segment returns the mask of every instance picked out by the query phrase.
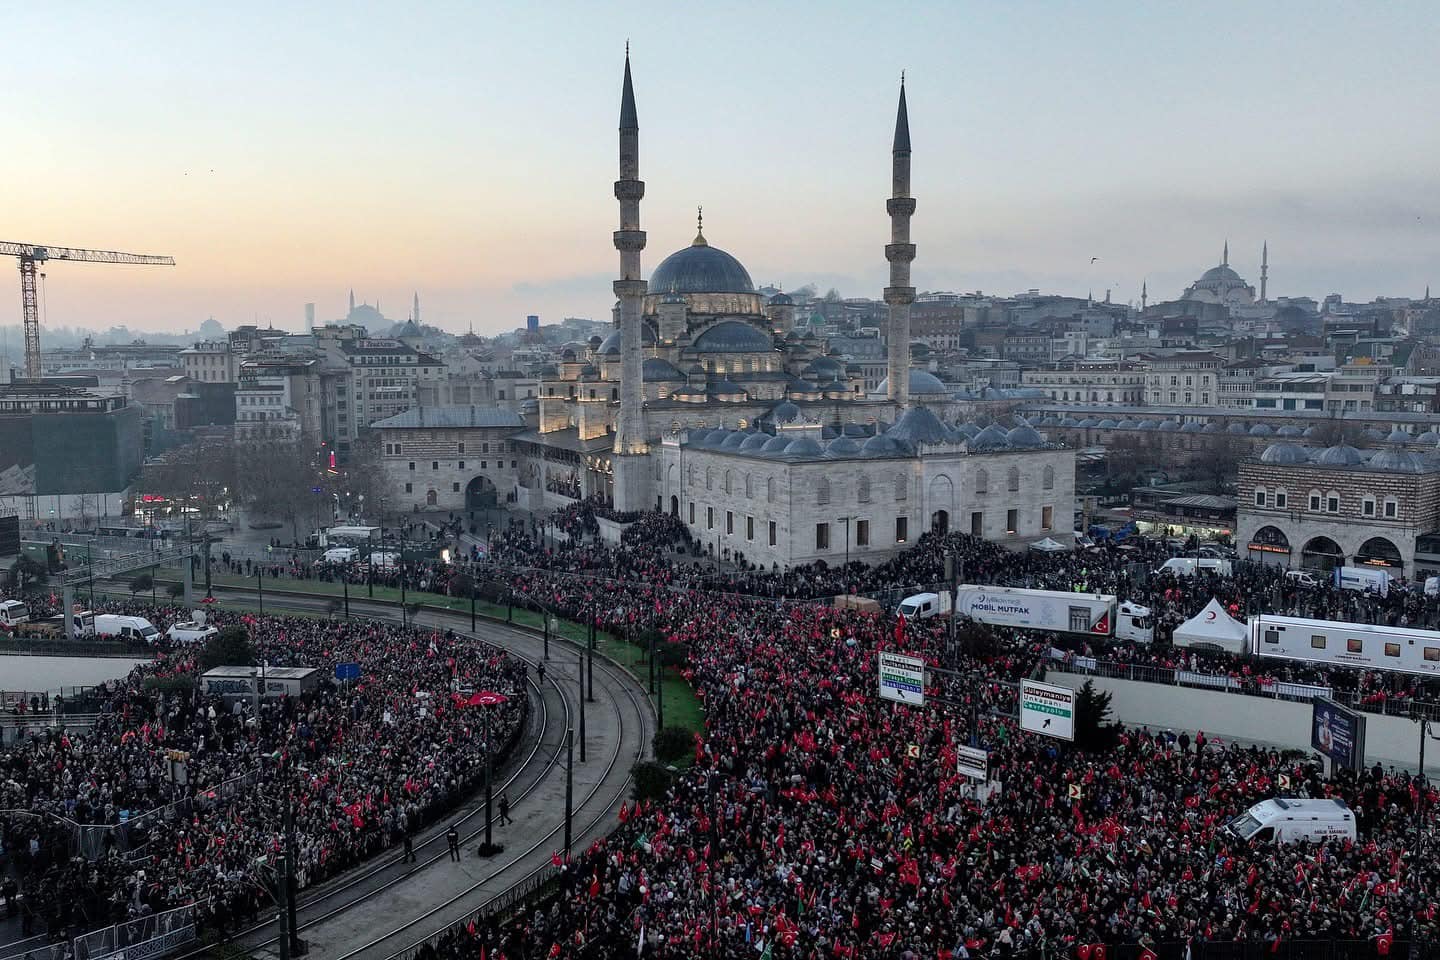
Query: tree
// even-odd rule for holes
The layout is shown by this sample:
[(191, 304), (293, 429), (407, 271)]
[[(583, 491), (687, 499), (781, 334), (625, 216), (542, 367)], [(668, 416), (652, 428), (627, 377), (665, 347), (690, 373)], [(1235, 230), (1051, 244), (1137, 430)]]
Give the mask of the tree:
[(652, 742), (655, 758), (671, 764), (690, 753), (694, 743), (694, 737), (690, 732), (680, 727), (666, 726), (655, 734)]
[(449, 596), (460, 598), (468, 597), (476, 585), (473, 579), (468, 573), (458, 573), (450, 579), (448, 586)]
[[(293, 539), (299, 541), (299, 526), (301, 519), (314, 514), (318, 499), (323, 493), (316, 453), (307, 450), (301, 443), (280, 439), (270, 439), (244, 444), (241, 449), (245, 464), (237, 479), (238, 488), (247, 508), (290, 525)], [(321, 486), (322, 494), (316, 494), (313, 489)]]
[(372, 520), (378, 524), (381, 520), (381, 500), (389, 501), (391, 510), (396, 505), (395, 486), (386, 470), (378, 431), (371, 430), (361, 435), (351, 446), (349, 458), (338, 479), (342, 488), (342, 495), (347, 497), (351, 508), (363, 511), (363, 519)]
[(632, 795), (637, 801), (654, 800), (663, 800), (674, 778), (673, 774), (662, 764), (654, 761), (642, 761), (632, 765)]
[(1087, 680), (1077, 692), (1075, 704), (1075, 743), (1078, 748), (1087, 752), (1101, 752), (1110, 750), (1117, 744), (1122, 728), (1118, 722), (1110, 722), (1110, 707), (1113, 696), (1111, 692), (1096, 689), (1092, 680)]
[(1105, 466), (1107, 479), (1126, 482), (1132, 485), (1142, 461), (1139, 440), (1132, 436), (1115, 436), (1106, 447)]
[(130, 591), (133, 595), (153, 589), (154, 583), (153, 576), (149, 573), (141, 573), (131, 579), (128, 586)]
[(1226, 434), (1221, 434), (1214, 437), (1198, 466), (1202, 477), (1208, 484), (1212, 493), (1222, 494), (1233, 490), (1238, 474), (1239, 461), (1249, 453), (1248, 444), (1243, 438)]
[(244, 627), (233, 625), (224, 628), (208, 640), (198, 657), (201, 670), (208, 670), (220, 666), (247, 666), (254, 665), (256, 661), (256, 653), (249, 633)]
[(233, 445), (225, 440), (211, 438), (168, 450), (162, 457), (147, 464), (142, 472), (141, 487), (147, 493), (163, 497), (175, 514), (175, 519), (190, 519), (198, 523), (197, 529), (203, 529), (206, 521), (215, 519), (228, 506), (235, 482), (236, 459)]
[(170, 584), (166, 589), (168, 596), (174, 600), (179, 600), (184, 597), (185, 589), (182, 582), (177, 581)]
[(44, 581), (50, 573), (47, 568), (30, 557), (22, 554), (16, 561), (11, 571), (11, 578), (16, 587), (17, 591), (23, 593), (30, 585)]

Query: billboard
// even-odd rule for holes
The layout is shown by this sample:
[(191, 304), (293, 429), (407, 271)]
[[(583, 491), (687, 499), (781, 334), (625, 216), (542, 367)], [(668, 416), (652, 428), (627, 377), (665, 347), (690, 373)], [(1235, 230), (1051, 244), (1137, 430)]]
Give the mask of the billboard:
[(1068, 688), (1029, 680), (1022, 680), (1020, 690), (1020, 711), (1021, 729), (1033, 733), (1074, 742), (1074, 717), (1076, 693)]
[(1330, 760), (1338, 767), (1359, 771), (1365, 764), (1365, 719), (1363, 715), (1340, 705), (1331, 699), (1317, 696), (1313, 700), (1312, 723), (1312, 747)]
[(878, 657), (879, 696), (884, 699), (915, 706), (924, 706), (924, 661), (920, 658), (885, 652), (879, 652)]
[(20, 552), (20, 538), (19, 519), (18, 515), (0, 517), (0, 557), (17, 556)]

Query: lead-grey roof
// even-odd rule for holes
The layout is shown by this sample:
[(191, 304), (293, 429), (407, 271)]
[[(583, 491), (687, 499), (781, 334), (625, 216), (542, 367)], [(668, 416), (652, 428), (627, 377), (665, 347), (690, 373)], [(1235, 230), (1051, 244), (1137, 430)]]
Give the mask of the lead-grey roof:
[(429, 428), (461, 428), (470, 427), (493, 428), (525, 428), (524, 419), (515, 411), (494, 407), (458, 406), (417, 407), (374, 423), (372, 427), (384, 429)]
[(935, 414), (927, 408), (916, 406), (906, 410), (889, 429), (885, 430), (885, 436), (893, 440), (911, 443), (926, 443), (930, 444), (948, 442), (952, 440), (952, 434)]

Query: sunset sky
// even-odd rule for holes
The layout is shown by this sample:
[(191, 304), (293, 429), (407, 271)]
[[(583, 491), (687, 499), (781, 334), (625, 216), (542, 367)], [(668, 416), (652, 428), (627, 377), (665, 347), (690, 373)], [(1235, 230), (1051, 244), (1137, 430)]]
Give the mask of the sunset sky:
[[(6, 13), (7, 152), (1, 239), (174, 255), (177, 268), (53, 264), (45, 286), (48, 325), (191, 330), (211, 314), (228, 327), (255, 321), (300, 330), (305, 301), (316, 301), (321, 320), (341, 317), (348, 289), (401, 320), (416, 289), (428, 323), (491, 334), (520, 325), (526, 313), (607, 317), (618, 259), (614, 250), (617, 111), (624, 43), (630, 39), (640, 121), (645, 273), (694, 235), (694, 206), (704, 204), (707, 238), (741, 259), (757, 283), (834, 285), (847, 295), (878, 297), (885, 282), (889, 148), (899, 71), (907, 71), (914, 158), (916, 287), (1007, 294), (1028, 288), (1135, 300), (1147, 276), (1152, 300), (1175, 297), (1230, 244), (1232, 265), (1254, 283), (1263, 239), (1271, 243), (1271, 295), (1417, 295), (1440, 278), (1440, 129), (1432, 116), (1440, 95), (1434, 3), (1075, 3), (377, 4), (319, 1), (307, 4), (76, 3), (17, 6)], [(0, 325), (19, 322), (18, 276), (0, 282)]]

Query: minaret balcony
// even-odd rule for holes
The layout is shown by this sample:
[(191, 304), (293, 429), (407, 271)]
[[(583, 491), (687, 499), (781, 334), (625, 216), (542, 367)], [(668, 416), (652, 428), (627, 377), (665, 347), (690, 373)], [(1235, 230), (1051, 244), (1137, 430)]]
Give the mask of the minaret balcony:
[(885, 246), (885, 255), (888, 262), (895, 263), (907, 263), (913, 261), (916, 255), (916, 245), (912, 243), (892, 243)]
[(915, 300), (915, 287), (885, 287), (883, 294), (884, 303), (891, 306), (909, 305)]
[(916, 200), (911, 197), (895, 197), (887, 200), (887, 213), (891, 216), (910, 216), (914, 214), (916, 207)]
[(638, 230), (621, 230), (613, 232), (614, 247), (621, 252), (638, 252), (643, 251), (646, 245), (646, 232)]
[(644, 181), (633, 179), (621, 179), (614, 182), (614, 194), (617, 199), (623, 201), (638, 201), (643, 198), (645, 191), (645, 185)]
[(643, 297), (647, 291), (648, 283), (645, 279), (638, 280), (617, 280), (612, 282), (612, 291), (617, 298), (636, 297)]

